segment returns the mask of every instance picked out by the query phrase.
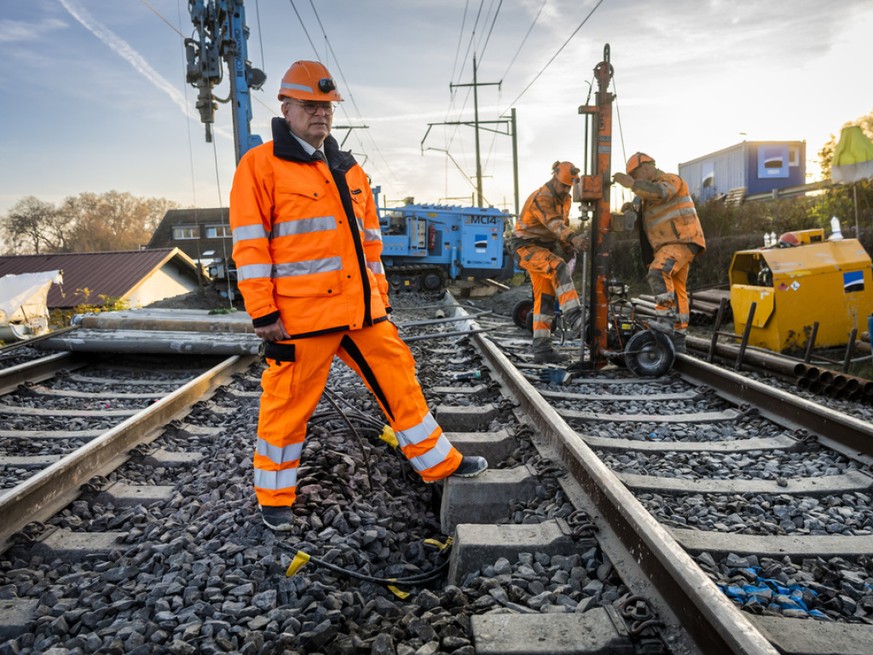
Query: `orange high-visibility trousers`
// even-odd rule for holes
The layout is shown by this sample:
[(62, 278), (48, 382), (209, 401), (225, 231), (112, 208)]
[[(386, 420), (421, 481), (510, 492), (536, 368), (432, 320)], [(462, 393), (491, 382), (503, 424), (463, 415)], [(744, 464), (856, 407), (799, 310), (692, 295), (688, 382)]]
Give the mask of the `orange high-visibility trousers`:
[(554, 312), (554, 301), (556, 297), (564, 315), (574, 309), (580, 308), (579, 299), (567, 264), (563, 258), (544, 247), (535, 245), (524, 245), (517, 249), (518, 262), (520, 267), (529, 273), (534, 297), (533, 314), (533, 338), (550, 338)]
[(294, 345), (294, 362), (267, 359), (268, 368), (263, 372), (257, 443), (254, 458), (254, 485), (259, 504), (269, 506), (291, 506), (296, 498), (297, 474), (306, 433), (307, 422), (316, 409), (323, 392), (334, 356), (338, 356), (357, 373), (375, 396), (396, 436), (403, 453), (425, 481), (435, 481), (449, 476), (460, 464), (462, 456), (451, 444), (431, 414), (415, 375), (415, 363), (411, 353), (392, 323), (384, 321), (363, 329), (333, 333), (286, 342)]
[(687, 329), (690, 318), (690, 311), (686, 285), (691, 263), (696, 255), (689, 246), (684, 244), (668, 244), (656, 250), (647, 275), (656, 303), (656, 316), (668, 320), (672, 320), (674, 329), (681, 330)]

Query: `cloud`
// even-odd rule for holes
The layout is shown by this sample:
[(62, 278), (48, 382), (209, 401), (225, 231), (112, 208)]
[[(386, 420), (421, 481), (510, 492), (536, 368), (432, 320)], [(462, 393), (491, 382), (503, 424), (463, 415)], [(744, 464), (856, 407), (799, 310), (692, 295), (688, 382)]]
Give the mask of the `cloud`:
[(193, 117), (193, 112), (188, 108), (186, 100), (183, 94), (161, 75), (137, 52), (126, 42), (98, 21), (73, 0), (59, 0), (64, 9), (84, 27), (125, 60), (150, 83), (170, 97), (171, 101), (179, 107), (186, 116)]
[(38, 40), (48, 33), (65, 27), (65, 22), (54, 19), (49, 19), (36, 23), (28, 23), (23, 21), (7, 20), (0, 20), (0, 43), (22, 42)]

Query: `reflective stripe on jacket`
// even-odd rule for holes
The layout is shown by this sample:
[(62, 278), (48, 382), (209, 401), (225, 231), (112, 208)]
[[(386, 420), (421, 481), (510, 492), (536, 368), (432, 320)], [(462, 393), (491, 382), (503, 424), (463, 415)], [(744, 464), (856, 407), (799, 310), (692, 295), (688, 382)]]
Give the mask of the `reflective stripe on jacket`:
[(328, 162), (313, 160), (291, 134), (283, 118), (273, 118), (273, 141), (250, 149), (239, 163), (234, 178), (230, 201), (230, 223), (233, 235), (233, 258), (237, 268), (238, 286), (255, 326), (271, 325), (280, 316), (292, 339), (338, 330), (357, 329), (387, 317), (388, 286), (381, 263), (382, 240), (373, 196), (365, 173), (349, 153), (341, 152), (334, 137), (328, 137), (324, 145)]
[(550, 181), (529, 196), (524, 205), (517, 220), (513, 233), (515, 247), (522, 244), (521, 240), (536, 241), (538, 245), (548, 248), (559, 243), (567, 243), (574, 231), (569, 227), (569, 212), (572, 200), (569, 194), (559, 197), (555, 192)]
[(702, 253), (705, 249), (705, 239), (694, 204), (685, 181), (677, 175), (662, 172), (651, 181), (639, 181), (634, 183), (632, 189), (635, 194), (642, 199), (642, 213), (643, 225), (651, 247), (655, 250), (669, 243), (692, 243), (698, 245)]

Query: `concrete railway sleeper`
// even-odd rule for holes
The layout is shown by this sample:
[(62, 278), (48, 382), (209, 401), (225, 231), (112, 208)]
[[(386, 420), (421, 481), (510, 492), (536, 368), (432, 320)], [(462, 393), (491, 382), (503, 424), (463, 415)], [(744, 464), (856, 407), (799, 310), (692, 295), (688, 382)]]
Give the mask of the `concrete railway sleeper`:
[[(251, 486), (251, 451), (257, 418), (260, 363), (240, 371), (186, 415), (163, 423), (149, 446), (133, 448), (120, 468), (81, 482), (80, 495), (49, 519), (28, 525), (13, 536), (14, 545), (0, 556), (0, 653), (86, 652), (153, 653), (372, 653), (473, 655), (477, 653), (682, 653), (869, 652), (864, 622), (867, 575), (857, 556), (863, 548), (864, 464), (849, 464), (849, 454), (822, 456), (811, 432), (761, 427), (767, 410), (756, 411), (740, 398), (684, 381), (677, 373), (645, 382), (612, 370), (595, 379), (545, 385), (527, 357), (526, 336), (508, 318), (481, 314), (474, 323), (430, 320), (458, 311), (449, 299), (434, 311), (434, 298), (411, 293), (396, 297), (392, 319), (409, 338), (432, 410), (453, 443), (464, 453), (486, 455), (492, 466), (479, 477), (424, 485), (390, 443), (376, 402), (344, 365), (333, 367), (326, 395), (312, 419), (301, 460), (294, 531), (283, 536), (261, 525)], [(840, 496), (839, 516), (858, 508), (856, 535), (831, 534), (810, 566), (829, 579), (808, 581), (819, 593), (847, 580), (823, 610), (828, 620), (775, 615), (764, 602), (765, 573), (784, 587), (788, 600), (786, 579), (805, 568), (806, 546), (798, 534), (765, 555), (766, 535), (737, 534), (735, 518), (756, 495), (777, 504), (786, 522), (825, 505), (822, 499)], [(797, 454), (811, 480), (800, 484), (789, 459), (758, 460), (764, 449)], [(748, 488), (725, 489), (716, 477), (703, 478), (717, 460)], [(149, 401), (147, 386), (118, 390), (118, 408)], [(50, 397), (64, 409), (95, 388), (64, 388)], [(654, 498), (694, 497), (697, 524), (669, 503)], [(37, 404), (48, 402), (44, 381), (22, 395)], [(771, 479), (750, 480), (735, 472), (758, 465)], [(35, 412), (27, 417), (39, 431), (48, 417)], [(737, 599), (754, 587), (757, 606)], [(855, 601), (856, 613), (848, 616), (842, 596)], [(704, 438), (670, 438), (680, 433)]]
[[(783, 653), (861, 653), (871, 651), (873, 640), (868, 613), (871, 606), (869, 556), (871, 545), (869, 452), (858, 452), (858, 445), (870, 442), (870, 423), (768, 388), (755, 380), (725, 372), (682, 355), (674, 373), (657, 380), (638, 380), (618, 368), (587, 377), (546, 376), (514, 347), (520, 336), (511, 331), (491, 334), (497, 351), (505, 351), (521, 369), (519, 387), (532, 383), (547, 397), (569, 430), (566, 440), (547, 419), (541, 431), (553, 428), (552, 444), (561, 449), (563, 461), (579, 467), (580, 476), (595, 479), (601, 473), (589, 458), (592, 453), (609, 468), (613, 479), (658, 520), (668, 539), (685, 551), (685, 565), (701, 570), (743, 614), (743, 619)], [(627, 498), (620, 504), (590, 483), (591, 496), (599, 500), (596, 512), (616, 533), (640, 534), (626, 524), (635, 518)], [(643, 562), (663, 556), (642, 544), (631, 549)], [(709, 644), (703, 652), (721, 652), (726, 647), (713, 645), (704, 634), (696, 636), (697, 643)], [(661, 590), (674, 606), (687, 600)], [(649, 561), (652, 576), (663, 574)], [(729, 652), (747, 652), (736, 643)], [(563, 384), (543, 383), (554, 378)]]
[[(633, 653), (633, 644), (657, 644), (656, 619), (624, 585), (592, 536), (590, 521), (569, 503), (557, 476), (562, 470), (540, 456), (522, 439), (526, 432), (511, 412), (515, 402), (504, 398), (464, 336), (422, 341), (418, 354), (437, 417), (464, 452), (488, 452), (493, 464), (493, 480), (481, 487), (470, 480), (451, 480), (443, 486), (422, 484), (392, 447), (379, 439), (375, 402), (340, 366), (332, 374), (331, 387), (341, 401), (318, 408), (303, 455), (298, 500), (299, 530), (282, 540), (260, 524), (250, 485), (250, 451), (257, 410), (259, 366), (239, 375), (183, 419), (170, 422), (148, 449), (135, 449), (122, 467), (83, 486), (81, 496), (42, 524), (30, 524), (15, 535), (15, 544), (0, 557), (3, 652), (34, 653), (56, 648), (77, 652), (346, 652), (449, 653), (504, 652), (502, 621), (521, 614), (544, 619), (531, 628), (529, 648), (543, 647), (536, 633), (546, 629), (564, 634), (564, 646), (547, 652), (577, 649), (580, 637), (591, 648)], [(308, 552), (334, 570), (309, 562), (288, 577), (292, 549)], [(486, 501), (457, 502), (478, 487)], [(345, 418), (365, 437), (360, 443), (351, 437)], [(466, 522), (496, 512), (488, 524)], [(400, 302), (394, 319), (401, 322), (406, 312)], [(341, 571), (360, 572), (367, 580), (350, 578)], [(335, 416), (349, 403), (359, 411)], [(442, 571), (439, 581), (425, 580), (434, 571)], [(500, 503), (489, 497), (498, 490), (505, 495)], [(484, 621), (474, 629), (471, 619), (480, 615)], [(71, 403), (75, 393), (57, 396)], [(451, 550), (444, 546), (456, 534)]]

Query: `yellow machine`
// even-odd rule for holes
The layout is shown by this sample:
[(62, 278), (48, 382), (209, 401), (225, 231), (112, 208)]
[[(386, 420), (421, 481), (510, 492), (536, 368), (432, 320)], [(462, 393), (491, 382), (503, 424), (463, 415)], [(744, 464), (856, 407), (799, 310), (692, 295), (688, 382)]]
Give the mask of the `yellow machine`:
[(870, 257), (857, 239), (825, 240), (823, 228), (786, 233), (771, 247), (735, 252), (730, 269), (730, 290), (735, 333), (743, 335), (752, 303), (757, 304), (747, 343), (779, 352), (795, 349), (806, 349), (814, 322), (819, 323), (814, 347), (833, 347), (847, 345), (852, 328), (860, 332), (867, 329), (869, 316), (873, 313), (873, 265)]

